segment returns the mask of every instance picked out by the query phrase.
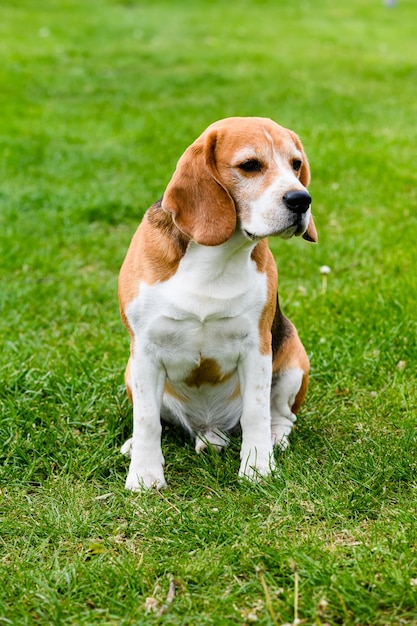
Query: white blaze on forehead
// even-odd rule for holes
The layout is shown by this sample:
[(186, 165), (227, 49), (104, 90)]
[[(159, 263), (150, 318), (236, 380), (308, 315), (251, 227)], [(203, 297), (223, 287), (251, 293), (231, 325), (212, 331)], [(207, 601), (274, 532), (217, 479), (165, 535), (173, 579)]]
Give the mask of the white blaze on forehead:
[(254, 146), (247, 145), (239, 150), (234, 154), (234, 158), (236, 165), (238, 165), (246, 160), (259, 158), (259, 157)]
[(302, 160), (302, 154), (300, 150), (299, 150), (290, 137), (288, 141), (284, 142), (281, 146), (277, 147), (272, 137), (268, 131), (264, 130), (265, 135), (267, 139), (271, 145), (272, 156), (277, 166), (289, 165), (289, 159), (298, 159)]

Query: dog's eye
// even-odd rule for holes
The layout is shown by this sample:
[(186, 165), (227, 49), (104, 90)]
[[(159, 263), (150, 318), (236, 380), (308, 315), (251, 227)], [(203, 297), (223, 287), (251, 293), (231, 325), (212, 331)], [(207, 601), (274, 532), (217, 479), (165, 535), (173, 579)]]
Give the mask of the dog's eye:
[(262, 168), (262, 165), (260, 161), (256, 159), (248, 159), (238, 165), (238, 168), (246, 172), (260, 172)]
[(293, 159), (292, 164), (293, 169), (297, 172), (300, 171), (302, 165), (302, 161), (299, 159)]

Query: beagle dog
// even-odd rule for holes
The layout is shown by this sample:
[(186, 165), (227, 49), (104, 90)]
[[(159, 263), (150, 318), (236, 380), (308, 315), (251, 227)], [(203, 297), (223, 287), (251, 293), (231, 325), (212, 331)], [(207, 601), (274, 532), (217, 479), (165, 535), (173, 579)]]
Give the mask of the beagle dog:
[(311, 198), (306, 188), (309, 182), (309, 165), (300, 140), (295, 133), (266, 118), (234, 117), (215, 122), (188, 148), (180, 159), (162, 198), (147, 211), (132, 241), (120, 272), (119, 295), (121, 314), (131, 338), (130, 356), (125, 375), (127, 392), (133, 403), (133, 437), (124, 444), (121, 451), (131, 458), (125, 487), (133, 491), (165, 487), (164, 460), (161, 448), (161, 419), (179, 423), (193, 435), (197, 453), (209, 446), (220, 449), (228, 443), (227, 433), (240, 424), (242, 434), (239, 476), (252, 480), (269, 474), (274, 467), (273, 446), (285, 447), (308, 386), (309, 360), (295, 328), (280, 310), (277, 295), (277, 268), (266, 238), (276, 236), (287, 239), (297, 235), (316, 243), (317, 235), (310, 209)]

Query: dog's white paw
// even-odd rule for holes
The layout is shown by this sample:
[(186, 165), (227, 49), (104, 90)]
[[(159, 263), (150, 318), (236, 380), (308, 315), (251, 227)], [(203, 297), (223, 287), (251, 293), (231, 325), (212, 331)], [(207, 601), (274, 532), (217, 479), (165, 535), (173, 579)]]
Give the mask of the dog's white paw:
[(121, 453), (129, 458), (131, 457), (132, 446), (133, 438), (129, 438), (122, 446), (120, 450)]
[(125, 484), (126, 489), (135, 492), (140, 492), (149, 489), (161, 490), (167, 487), (162, 466), (156, 466), (154, 467), (149, 467), (130, 469)]
[(272, 451), (266, 450), (264, 451), (256, 449), (251, 449), (248, 454), (241, 453), (241, 463), (239, 471), (239, 477), (246, 479), (253, 482), (257, 482), (263, 477), (269, 476), (275, 468), (275, 463)]
[(288, 429), (280, 428), (272, 431), (272, 446), (276, 447), (282, 451), (286, 450), (290, 446), (289, 439), (289, 434)]
[(226, 434), (216, 428), (212, 431), (202, 432), (197, 433), (195, 445), (195, 449), (198, 454), (210, 447), (219, 452), (225, 447), (229, 444), (229, 439)]

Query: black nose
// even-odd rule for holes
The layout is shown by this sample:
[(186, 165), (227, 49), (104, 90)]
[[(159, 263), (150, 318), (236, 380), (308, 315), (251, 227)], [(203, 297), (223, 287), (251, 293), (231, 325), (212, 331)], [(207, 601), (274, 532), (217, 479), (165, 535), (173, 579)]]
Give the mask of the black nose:
[(283, 200), (287, 208), (293, 212), (299, 214), (305, 213), (308, 209), (311, 203), (312, 199), (308, 192), (304, 191), (300, 191), (290, 191), (284, 195)]

